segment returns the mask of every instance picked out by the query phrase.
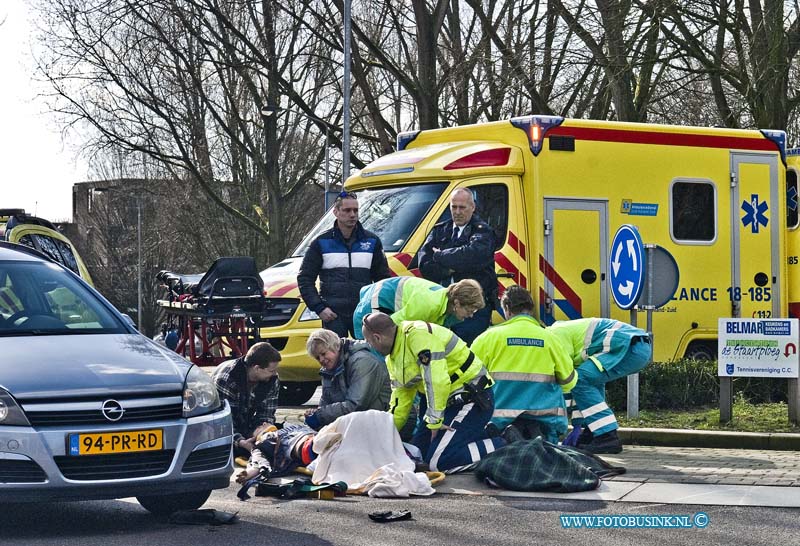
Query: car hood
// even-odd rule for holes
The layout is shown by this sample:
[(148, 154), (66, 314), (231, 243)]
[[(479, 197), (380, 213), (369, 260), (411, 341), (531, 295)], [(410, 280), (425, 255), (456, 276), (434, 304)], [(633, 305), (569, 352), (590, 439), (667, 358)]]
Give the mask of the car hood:
[(0, 338), (0, 385), (19, 399), (33, 399), (134, 394), (180, 393), (190, 364), (175, 353), (166, 350), (140, 334), (73, 334), (75, 335)]

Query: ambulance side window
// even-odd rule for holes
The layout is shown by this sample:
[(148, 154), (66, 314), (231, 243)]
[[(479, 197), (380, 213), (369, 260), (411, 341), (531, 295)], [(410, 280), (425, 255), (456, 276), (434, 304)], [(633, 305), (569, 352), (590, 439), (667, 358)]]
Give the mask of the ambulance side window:
[(500, 249), (504, 244), (506, 240), (508, 223), (508, 189), (506, 185), (502, 184), (489, 184), (472, 187), (473, 194), (476, 202), (476, 213), (488, 223), (493, 229), (495, 236), (495, 250)]
[(798, 185), (797, 172), (792, 169), (787, 169), (786, 175), (787, 187), (787, 229), (796, 229), (800, 223), (800, 219), (798, 213)]
[(691, 181), (674, 181), (671, 188), (670, 203), (671, 236), (674, 241), (692, 244), (713, 242), (716, 237), (716, 198), (715, 187), (711, 182), (693, 180)]

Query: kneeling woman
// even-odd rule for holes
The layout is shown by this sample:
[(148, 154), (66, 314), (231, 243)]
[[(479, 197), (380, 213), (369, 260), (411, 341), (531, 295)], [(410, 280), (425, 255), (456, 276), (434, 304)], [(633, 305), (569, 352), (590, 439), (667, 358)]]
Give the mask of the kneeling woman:
[(322, 390), (319, 407), (307, 410), (305, 414), (305, 423), (316, 430), (334, 421), (339, 417), (353, 412), (373, 409), (383, 411), (387, 411), (391, 390), (388, 373), (385, 363), (369, 347), (366, 342), (340, 338), (334, 331), (319, 329), (311, 333), (307, 343), (307, 353), (321, 364)]

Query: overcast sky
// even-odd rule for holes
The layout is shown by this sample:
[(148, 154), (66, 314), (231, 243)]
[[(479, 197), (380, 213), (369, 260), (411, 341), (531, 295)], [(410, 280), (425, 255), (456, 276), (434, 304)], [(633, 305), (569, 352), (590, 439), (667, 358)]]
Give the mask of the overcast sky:
[(75, 160), (75, 150), (64, 142), (52, 115), (46, 114), (46, 106), (41, 99), (36, 98), (36, 88), (32, 80), (33, 72), (29, 38), (31, 31), (28, 8), (24, 0), (0, 0), (0, 21), (6, 20), (0, 27), (0, 135), (0, 208), (23, 208), (30, 213), (52, 220), (65, 220), (71, 218), (71, 189), (73, 184), (86, 179), (86, 165)]

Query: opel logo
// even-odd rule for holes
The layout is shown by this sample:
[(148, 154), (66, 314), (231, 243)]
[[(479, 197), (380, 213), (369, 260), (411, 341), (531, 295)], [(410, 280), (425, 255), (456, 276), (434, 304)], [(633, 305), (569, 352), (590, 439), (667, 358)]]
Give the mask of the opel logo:
[(120, 420), (123, 416), (124, 410), (122, 406), (118, 401), (111, 399), (104, 401), (101, 408), (102, 413), (106, 419), (112, 422), (116, 422)]

